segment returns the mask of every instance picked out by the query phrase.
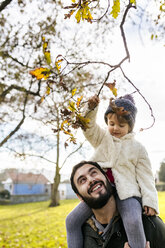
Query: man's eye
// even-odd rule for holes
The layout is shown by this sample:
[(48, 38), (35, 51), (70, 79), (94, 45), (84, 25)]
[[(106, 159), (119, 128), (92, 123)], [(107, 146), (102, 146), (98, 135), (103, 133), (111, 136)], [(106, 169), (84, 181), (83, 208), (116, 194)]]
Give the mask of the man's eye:
[(86, 179), (84, 178), (83, 177), (80, 181), (80, 185), (81, 184), (85, 183)]
[(97, 171), (92, 171), (91, 175), (92, 174), (93, 175), (97, 174)]

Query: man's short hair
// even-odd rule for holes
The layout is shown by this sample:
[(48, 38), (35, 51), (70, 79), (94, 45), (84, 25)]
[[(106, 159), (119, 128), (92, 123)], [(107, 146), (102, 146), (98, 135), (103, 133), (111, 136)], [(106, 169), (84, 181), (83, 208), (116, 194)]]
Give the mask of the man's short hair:
[(75, 185), (74, 180), (74, 176), (77, 170), (86, 164), (89, 164), (94, 166), (99, 169), (101, 173), (107, 177), (105, 172), (100, 166), (97, 162), (89, 161), (81, 161), (81, 162), (77, 164), (73, 167), (70, 179), (72, 188), (75, 193), (78, 194), (79, 194), (79, 193)]

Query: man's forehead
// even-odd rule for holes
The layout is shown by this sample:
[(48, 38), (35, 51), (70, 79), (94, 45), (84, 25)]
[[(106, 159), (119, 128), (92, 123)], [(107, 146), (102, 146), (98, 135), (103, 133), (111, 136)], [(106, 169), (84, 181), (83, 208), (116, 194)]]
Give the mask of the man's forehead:
[(99, 169), (93, 165), (89, 164), (84, 164), (82, 167), (78, 168), (76, 172), (75, 173), (74, 179), (77, 180), (77, 178), (79, 178), (81, 176), (88, 174), (91, 170), (95, 169), (99, 171)]

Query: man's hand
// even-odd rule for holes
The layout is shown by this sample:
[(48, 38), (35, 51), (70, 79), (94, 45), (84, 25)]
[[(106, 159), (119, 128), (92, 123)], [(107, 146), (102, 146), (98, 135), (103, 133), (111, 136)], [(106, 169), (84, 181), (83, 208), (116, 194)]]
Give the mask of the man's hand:
[(94, 97), (89, 98), (88, 102), (88, 106), (90, 110), (94, 109), (99, 103), (99, 101), (100, 101), (98, 96), (96, 95), (92, 96)]
[[(130, 248), (129, 244), (128, 243), (127, 241), (124, 246), (124, 248)], [(150, 244), (148, 240), (145, 247), (146, 248), (150, 248)]]
[(147, 206), (144, 206), (144, 213), (148, 216), (152, 216), (156, 215), (156, 211), (152, 208)]

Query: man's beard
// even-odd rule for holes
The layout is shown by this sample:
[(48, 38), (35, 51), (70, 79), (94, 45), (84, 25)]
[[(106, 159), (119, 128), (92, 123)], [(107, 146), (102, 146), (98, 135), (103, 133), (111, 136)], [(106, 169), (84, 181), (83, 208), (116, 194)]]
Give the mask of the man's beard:
[(112, 187), (107, 179), (106, 186), (103, 181), (95, 181), (95, 182), (92, 186), (93, 188), (94, 184), (96, 184), (101, 182), (104, 186), (106, 190), (105, 193), (99, 192), (99, 196), (100, 195), (98, 198), (90, 197), (83, 197), (81, 194), (81, 197), (88, 206), (93, 209), (99, 209), (106, 205), (106, 204), (110, 198), (112, 194)]

